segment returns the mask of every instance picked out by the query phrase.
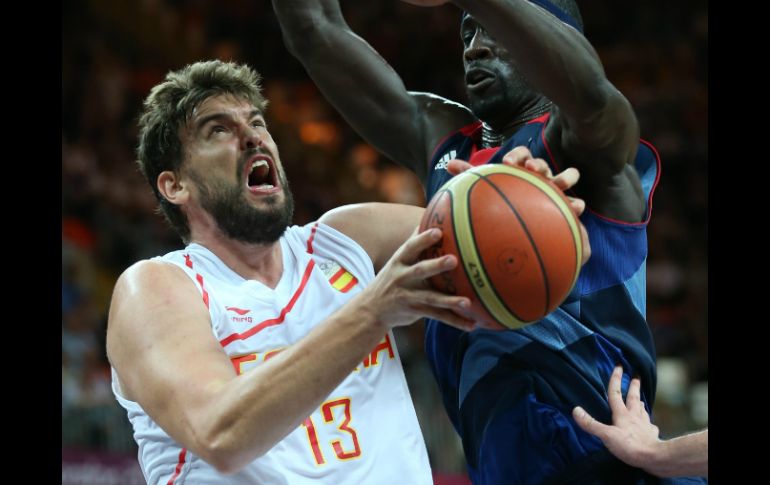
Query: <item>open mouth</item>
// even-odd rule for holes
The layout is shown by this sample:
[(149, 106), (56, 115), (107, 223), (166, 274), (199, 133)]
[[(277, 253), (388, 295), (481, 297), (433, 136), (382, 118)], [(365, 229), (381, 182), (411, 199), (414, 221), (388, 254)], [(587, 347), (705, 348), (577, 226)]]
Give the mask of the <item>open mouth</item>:
[(474, 68), (467, 71), (465, 78), (467, 87), (470, 90), (474, 91), (483, 89), (494, 83), (495, 77), (493, 73), (485, 69)]
[(274, 163), (270, 157), (263, 155), (257, 155), (250, 160), (247, 166), (247, 175), (246, 179), (248, 188), (253, 192), (272, 192), (280, 189), (279, 185), (278, 176)]

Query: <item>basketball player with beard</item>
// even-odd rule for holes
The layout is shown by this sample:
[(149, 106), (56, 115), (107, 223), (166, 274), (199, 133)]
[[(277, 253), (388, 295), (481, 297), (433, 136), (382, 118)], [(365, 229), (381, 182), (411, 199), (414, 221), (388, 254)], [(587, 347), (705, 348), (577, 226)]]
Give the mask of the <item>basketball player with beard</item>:
[(279, 155), (263, 118), (266, 103), (260, 92), (258, 74), (246, 66), (212, 61), (197, 63), (171, 73), (148, 95), (140, 121), (139, 164), (158, 198), (162, 212), (187, 245), (184, 249), (134, 264), (120, 276), (111, 301), (107, 334), (107, 351), (113, 370), (113, 390), (134, 428), (141, 468), (148, 483), (332, 483), (394, 483), (408, 476), (410, 483), (432, 484), (427, 454), (391, 330), (428, 314), (466, 330), (474, 323), (461, 315), (470, 302), (465, 298), (442, 294), (428, 288), (424, 279), (457, 265), (453, 255), (419, 262), (418, 255), (441, 238), (440, 230), (415, 233), (423, 208), (386, 204), (371, 204), (338, 208), (305, 227), (289, 226), (294, 205)]
[[(432, 483), (429, 462), (391, 329), (428, 315), (467, 331), (473, 327), (467, 299), (431, 291), (425, 279), (457, 266), (454, 255), (419, 261), (419, 254), (440, 240), (439, 229), (416, 233), (423, 208), (393, 204), (365, 204), (334, 209), (309, 225), (289, 227), (294, 205), (277, 148), (266, 125), (258, 74), (247, 66), (211, 61), (195, 63), (170, 74), (148, 95), (140, 121), (138, 161), (159, 202), (161, 211), (186, 244), (184, 249), (134, 264), (120, 276), (113, 294), (107, 330), (107, 350), (113, 372), (113, 392), (133, 425), (141, 467), (148, 483), (240, 484), (365, 483)], [(552, 178), (559, 187), (569, 189), (579, 178), (574, 168)], [(528, 168), (550, 177), (545, 161), (529, 157)], [(578, 215), (584, 206), (578, 199), (572, 206)]]

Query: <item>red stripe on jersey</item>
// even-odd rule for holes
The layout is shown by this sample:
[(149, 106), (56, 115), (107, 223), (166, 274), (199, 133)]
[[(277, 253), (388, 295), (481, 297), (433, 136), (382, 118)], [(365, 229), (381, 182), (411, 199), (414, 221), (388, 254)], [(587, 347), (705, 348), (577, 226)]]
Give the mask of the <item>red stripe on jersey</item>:
[(341, 277), (347, 272), (346, 269), (342, 268), (336, 272), (329, 280), (329, 281), (332, 285)]
[(266, 320), (260, 323), (248, 330), (242, 333), (235, 333), (221, 340), (220, 345), (224, 347), (237, 340), (243, 340), (252, 336), (259, 332), (265, 328), (276, 325), (281, 324), (284, 320), (286, 316), (291, 310), (306, 286), (315, 263), (311, 259), (307, 266), (300, 284), (289, 302), (281, 311), (278, 317)]
[(482, 123), (478, 120), (457, 130), (466, 136), (470, 137), (474, 135), (474, 133), (482, 127)]
[(196, 279), (198, 282), (201, 288), (202, 292), (202, 296), (205, 306), (206, 304), (207, 310), (209, 307), (209, 296), (204, 286), (202, 274), (196, 273)]
[[(476, 121), (459, 129), (458, 131), (467, 137), (473, 137), (475, 132), (480, 129), (482, 125), (481, 121)], [(434, 147), (433, 151), (428, 159), (428, 163), (435, 158), (436, 154), (438, 150), (450, 137), (454, 136), (458, 132), (452, 132), (442, 138), (438, 144)]]
[(349, 283), (344, 287), (340, 290), (343, 294), (347, 292), (356, 285), (358, 281), (357, 278), (353, 277)]
[[(541, 139), (545, 148), (551, 163), (552, 163), (554, 169), (553, 172), (557, 173), (561, 171), (561, 169), (558, 163), (553, 154), (545, 136), (545, 130), (550, 113), (547, 113), (540, 118), (545, 118), (543, 121), (543, 125), (541, 129)], [(572, 194), (572, 188), (567, 192)]]
[(530, 124), (534, 123), (541, 122), (545, 123), (550, 116), (550, 112), (549, 112), (542, 115), (527, 122), (526, 124)]
[(499, 147), (488, 148), (479, 150), (472, 153), (468, 162), (474, 166), (478, 166), (486, 164), (489, 160), (499, 149)]
[(174, 473), (167, 483), (167, 485), (173, 485), (174, 482), (179, 475), (183, 466), (185, 462), (186, 454), (187, 451), (185, 447), (180, 452), (177, 465)]
[(660, 179), (662, 167), (661, 164), (660, 156), (656, 148), (649, 142), (640, 138), (640, 142), (649, 148), (653, 153), (657, 168), (656, 173), (656, 177), (651, 188), (647, 203), (647, 216), (642, 222), (629, 222), (616, 219), (603, 215), (588, 207), (585, 209), (600, 218), (620, 225), (622, 225), (633, 227), (646, 225), (649, 221), (651, 216), (653, 195)]
[[(208, 293), (204, 287), (203, 279), (202, 274), (196, 273), (196, 279), (200, 286), (202, 293), (202, 298), (205, 305), (208, 310), (209, 306), (209, 297)], [(184, 255), (185, 261), (185, 265), (191, 269), (193, 269), (193, 264), (188, 253)]]
[(317, 230), (318, 225), (317, 221), (313, 226), (311, 232), (311, 234), (307, 242), (307, 251), (309, 254), (313, 254), (312, 242), (313, 242), (315, 234)]

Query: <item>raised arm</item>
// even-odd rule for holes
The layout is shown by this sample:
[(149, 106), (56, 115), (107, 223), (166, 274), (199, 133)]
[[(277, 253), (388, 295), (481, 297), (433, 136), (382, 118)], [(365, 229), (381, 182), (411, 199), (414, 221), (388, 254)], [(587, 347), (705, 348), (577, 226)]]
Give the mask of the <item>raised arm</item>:
[(451, 256), (419, 262), (419, 254), (438, 240), (440, 233), (427, 231), (411, 237), (400, 247), (371, 284), (345, 306), (333, 314), (302, 339), (268, 361), (238, 377), (225, 353), (213, 335), (209, 314), (192, 281), (177, 267), (161, 262), (142, 262), (128, 269), (118, 280), (111, 304), (107, 336), (108, 356), (119, 377), (121, 394), (128, 399), (135, 401), (174, 439), (223, 473), (235, 472), (270, 449), (299, 425), (355, 367), (391, 327), (411, 323), (427, 314), (464, 329), (470, 329), (474, 323), (455, 314), (469, 304), (466, 298), (440, 294), (425, 287), (423, 279), (454, 267), (458, 262)]
[(273, 0), (273, 6), (282, 28), (285, 43), (289, 51), (299, 59), (324, 95), (363, 138), (388, 157), (414, 171), (424, 183), (426, 177), (428, 157), (437, 143), (450, 132), (473, 121), (474, 117), (465, 107), (433, 95), (409, 92), (398, 75), (368, 43), (350, 29), (343, 17), (338, 0)]
[[(453, 0), (454, 4), (468, 12), (473, 18), (464, 22), (463, 29), (472, 29), (475, 21), (506, 50), (533, 88), (544, 95), (556, 105), (545, 134), (560, 159), (579, 168), (583, 176), (577, 193), (586, 200), (587, 204), (605, 215), (629, 222), (641, 221), (645, 206), (638, 177), (632, 165), (637, 150), (639, 135), (638, 123), (629, 102), (608, 80), (596, 52), (580, 32), (560, 21), (554, 15), (528, 0)], [(478, 54), (473, 47), (466, 44), (466, 60)], [(473, 32), (463, 32), (464, 38)]]

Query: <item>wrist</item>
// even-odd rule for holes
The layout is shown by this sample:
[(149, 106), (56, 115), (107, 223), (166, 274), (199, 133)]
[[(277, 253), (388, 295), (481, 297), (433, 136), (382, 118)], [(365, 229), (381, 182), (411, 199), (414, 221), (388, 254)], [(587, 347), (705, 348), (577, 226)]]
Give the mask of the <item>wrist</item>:
[(667, 441), (659, 439), (640, 453), (641, 468), (650, 473), (656, 476), (667, 476), (667, 470), (669, 467), (671, 459), (669, 449), (671, 444)]
[(386, 320), (382, 318), (381, 312), (377, 310), (376, 300), (370, 294), (367, 288), (349, 303), (348, 307), (354, 317), (367, 329), (369, 329), (381, 336), (383, 334), (390, 330), (391, 327), (387, 324)]

